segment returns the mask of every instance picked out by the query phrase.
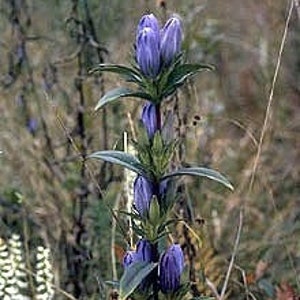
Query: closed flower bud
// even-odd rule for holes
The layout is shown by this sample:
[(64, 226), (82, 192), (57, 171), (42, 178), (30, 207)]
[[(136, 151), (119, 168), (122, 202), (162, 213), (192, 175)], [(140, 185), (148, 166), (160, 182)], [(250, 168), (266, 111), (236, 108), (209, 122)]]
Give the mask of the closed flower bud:
[(149, 241), (145, 239), (140, 239), (142, 240), (139, 240), (136, 247), (136, 251), (127, 251), (123, 259), (123, 264), (124, 268), (128, 267), (132, 264), (138, 262), (151, 262), (152, 260), (153, 253), (152, 248), (152, 246)]
[(124, 256), (123, 261), (123, 267), (126, 268), (136, 261), (136, 255), (135, 251), (127, 251)]
[(147, 240), (146, 239), (142, 239), (138, 241), (136, 251), (138, 261), (149, 262), (153, 261), (152, 260), (153, 250), (152, 252), (152, 247), (151, 243)]
[(177, 244), (173, 244), (162, 256), (160, 260), (159, 270), (160, 274), (159, 273), (160, 287), (162, 292), (166, 294), (175, 292), (179, 288), (180, 284), (180, 278), (183, 271), (184, 265), (184, 258), (183, 253), (181, 247)]
[[(151, 243), (147, 240), (145, 239), (140, 239), (137, 244), (136, 249), (135, 251), (127, 251), (127, 252), (124, 257), (123, 261), (123, 265), (125, 269), (131, 265), (132, 264), (140, 262), (144, 262), (149, 263), (153, 261), (154, 255), (153, 247)], [(154, 272), (153, 273), (148, 275), (147, 277), (142, 280), (138, 287), (141, 292), (147, 292), (149, 287), (153, 284), (153, 281), (156, 281), (156, 277), (157, 275), (154, 270)]]
[(154, 15), (152, 14), (147, 14), (149, 15), (144, 15), (140, 20), (137, 29), (137, 34), (143, 29), (146, 27), (149, 27), (156, 32), (159, 33), (159, 25), (158, 21)]
[(161, 31), (161, 55), (162, 61), (165, 66), (169, 66), (172, 61), (175, 57), (180, 51), (181, 50), (182, 38), (182, 28), (180, 19), (176, 17), (172, 17), (167, 21), (165, 25)]
[(169, 179), (164, 179), (166, 180), (161, 181), (159, 187), (159, 194), (161, 199), (162, 199), (167, 195), (168, 187)]
[(158, 127), (156, 109), (155, 105), (150, 102), (148, 102), (148, 103), (144, 105), (142, 112), (141, 119), (144, 126), (147, 131), (147, 132), (149, 139), (152, 139), (155, 133), (158, 129)]
[(28, 131), (32, 134), (35, 134), (38, 128), (38, 123), (37, 119), (31, 118), (27, 121), (27, 122), (26, 126)]
[(134, 184), (134, 204), (136, 209), (140, 215), (140, 216), (144, 216), (148, 213), (153, 194), (153, 185), (150, 181), (145, 178), (141, 176), (138, 176), (135, 181)]
[(151, 78), (155, 78), (158, 74), (160, 70), (160, 33), (150, 27), (145, 27), (139, 31), (137, 36), (136, 45), (136, 60), (142, 73), (146, 76)]
[(156, 196), (153, 196), (153, 198), (150, 204), (149, 213), (149, 221), (154, 225), (158, 224), (160, 221), (160, 206), (158, 200)]

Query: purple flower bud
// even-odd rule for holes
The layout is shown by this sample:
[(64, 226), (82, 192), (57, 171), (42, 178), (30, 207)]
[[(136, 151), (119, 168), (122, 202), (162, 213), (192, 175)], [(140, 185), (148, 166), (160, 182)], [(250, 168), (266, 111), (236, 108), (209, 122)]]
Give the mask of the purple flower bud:
[(137, 259), (138, 261), (151, 262), (152, 260), (153, 253), (152, 248), (152, 246), (149, 241), (145, 239), (142, 239), (138, 241), (136, 251)]
[(146, 27), (149, 27), (156, 32), (159, 33), (159, 26), (160, 28), (158, 21), (154, 15), (152, 14), (147, 14), (149, 15), (145, 15), (140, 19), (137, 30), (137, 34), (139, 34), (140, 31)]
[(37, 130), (38, 126), (38, 121), (36, 119), (32, 118), (30, 118), (27, 122), (26, 127), (28, 131), (32, 134), (35, 134)]
[(169, 180), (168, 179), (164, 179), (166, 180), (161, 181), (159, 187), (159, 193), (161, 199), (162, 197), (162, 199), (166, 196), (167, 192), (168, 184)]
[(139, 31), (137, 36), (136, 43), (136, 60), (139, 66), (142, 73), (146, 76), (151, 78), (155, 78), (158, 74), (160, 70), (160, 33), (150, 27), (145, 27)]
[(124, 256), (123, 261), (123, 267), (126, 268), (136, 261), (136, 255), (135, 251), (127, 251)]
[[(131, 265), (131, 264), (139, 262), (147, 262), (149, 263), (153, 261), (154, 256), (154, 252), (152, 244), (147, 240), (146, 239), (142, 239), (138, 241), (135, 251), (127, 251), (123, 259), (123, 265), (125, 269)], [(139, 286), (140, 291), (147, 291), (149, 286), (153, 283), (153, 281), (157, 282), (156, 278), (157, 274), (154, 270), (154, 273), (150, 274), (144, 279), (142, 281)]]
[(143, 177), (142, 176), (138, 176), (135, 181), (134, 184), (134, 204), (136, 209), (141, 216), (145, 216), (149, 210), (151, 199), (152, 201), (153, 191), (153, 185), (150, 181)]
[(184, 258), (183, 253), (181, 247), (177, 244), (172, 244), (168, 249), (162, 256), (160, 260), (159, 270), (160, 274), (159, 273), (160, 287), (162, 292), (166, 294), (174, 292), (179, 288), (180, 284), (180, 277), (183, 271), (184, 265)]
[(155, 133), (158, 129), (157, 118), (156, 109), (155, 105), (150, 102), (147, 102), (143, 107), (141, 118), (143, 124), (147, 131), (147, 132), (149, 139), (152, 139)]
[(167, 21), (165, 25), (161, 31), (161, 56), (164, 66), (168, 66), (179, 52), (180, 52), (181, 48), (182, 40), (182, 28), (180, 19), (177, 17), (172, 17)]
[(139, 240), (136, 247), (136, 251), (127, 251), (123, 259), (123, 264), (124, 268), (125, 268), (129, 267), (132, 263), (141, 262), (151, 262), (152, 260), (153, 253), (152, 246), (149, 241), (145, 239), (140, 239), (142, 240)]

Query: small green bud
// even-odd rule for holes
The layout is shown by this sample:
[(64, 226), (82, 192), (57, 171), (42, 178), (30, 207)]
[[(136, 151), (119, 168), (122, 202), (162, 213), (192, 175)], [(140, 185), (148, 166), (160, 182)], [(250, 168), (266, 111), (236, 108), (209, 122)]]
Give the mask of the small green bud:
[(149, 213), (149, 220), (151, 224), (156, 225), (160, 222), (160, 208), (157, 197), (154, 195), (150, 204)]

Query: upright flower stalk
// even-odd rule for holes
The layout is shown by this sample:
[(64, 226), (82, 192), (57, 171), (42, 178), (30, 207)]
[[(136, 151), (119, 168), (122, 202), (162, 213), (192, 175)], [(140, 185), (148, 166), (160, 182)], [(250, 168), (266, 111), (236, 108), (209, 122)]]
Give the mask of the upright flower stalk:
[(131, 296), (138, 294), (137, 299), (167, 299), (178, 300), (183, 298), (187, 292), (186, 285), (181, 284), (182, 276), (184, 269), (184, 255), (180, 245), (169, 241), (168, 236), (170, 236), (169, 226), (176, 221), (170, 218), (171, 211), (177, 199), (174, 193), (174, 177), (185, 175), (205, 177), (218, 182), (231, 189), (231, 184), (224, 176), (213, 170), (202, 167), (189, 167), (172, 169), (170, 163), (178, 142), (171, 138), (165, 138), (171, 135), (165, 132), (167, 126), (164, 126), (161, 111), (161, 107), (166, 99), (185, 83), (187, 79), (201, 71), (213, 69), (210, 65), (185, 63), (181, 47), (183, 38), (182, 22), (177, 16), (173, 16), (161, 27), (159, 22), (153, 14), (149, 14), (142, 17), (137, 25), (135, 44), (135, 65), (131, 67), (120, 65), (103, 64), (92, 71), (107, 71), (117, 73), (137, 86), (136, 90), (125, 88), (117, 88), (108, 92), (100, 100), (96, 106), (95, 111), (107, 104), (128, 97), (140, 98), (143, 102), (140, 118), (141, 130), (137, 140), (132, 141), (136, 151), (136, 156), (120, 151), (100, 151), (93, 153), (90, 157), (118, 164), (138, 174), (135, 180), (133, 188), (133, 212), (130, 216), (132, 220), (132, 229), (135, 233), (136, 247), (127, 251), (123, 260), (124, 273), (120, 281), (120, 299), (124, 300)]
[[(154, 80), (161, 75), (162, 69), (170, 65), (180, 51), (182, 39), (182, 34), (181, 23), (178, 18), (174, 17), (168, 20), (165, 26), (160, 30), (159, 23), (153, 14), (142, 16), (138, 25), (136, 43), (136, 61), (141, 72), (146, 78)], [(154, 232), (154, 235), (149, 235), (155, 239), (152, 241), (142, 239), (138, 241), (136, 251), (130, 250), (125, 254), (123, 264), (125, 269), (134, 264), (143, 261), (157, 263), (158, 267), (154, 275), (146, 277), (143, 281), (143, 285), (145, 285), (145, 280), (152, 280), (154, 299), (157, 299), (160, 290), (163, 294), (169, 294), (178, 290), (180, 286), (180, 279), (184, 263), (182, 250), (178, 244), (171, 245), (164, 253), (159, 254), (157, 242), (155, 240), (159, 232)], [(144, 227), (153, 231), (153, 227), (162, 226), (160, 202), (162, 202), (166, 193), (166, 183), (155, 177), (150, 180), (140, 175), (136, 179), (134, 185), (134, 205), (137, 212), (144, 220)], [(142, 108), (141, 120), (150, 144), (154, 145), (156, 141), (154, 137), (161, 134), (161, 130), (162, 126), (161, 121), (160, 103), (156, 101), (147, 101)], [(149, 156), (153, 158), (154, 153), (149, 152)], [(150, 221), (150, 227), (147, 221)]]

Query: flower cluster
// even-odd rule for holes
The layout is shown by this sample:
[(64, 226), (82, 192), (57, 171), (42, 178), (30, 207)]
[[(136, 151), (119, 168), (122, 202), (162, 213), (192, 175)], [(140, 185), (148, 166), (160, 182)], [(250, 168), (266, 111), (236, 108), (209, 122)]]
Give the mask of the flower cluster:
[(133, 97), (141, 99), (144, 103), (141, 115), (142, 130), (133, 144), (136, 151), (136, 155), (120, 151), (100, 151), (93, 153), (88, 157), (118, 164), (138, 174), (133, 185), (133, 204), (134, 210), (128, 214), (131, 219), (129, 232), (131, 241), (137, 240), (136, 248), (126, 252), (123, 261), (124, 273), (120, 281), (119, 293), (121, 299), (126, 299), (134, 293), (144, 294), (144, 299), (170, 299), (177, 300), (182, 299), (188, 293), (188, 284), (181, 284), (181, 278), (184, 267), (184, 256), (180, 245), (172, 242), (167, 249), (170, 224), (177, 221), (169, 217), (176, 200), (174, 184), (174, 177), (186, 175), (205, 177), (218, 182), (231, 189), (232, 185), (226, 178), (216, 171), (202, 167), (179, 167), (174, 170), (170, 163), (178, 143), (167, 131), (169, 127), (162, 123), (161, 107), (165, 98), (170, 96), (192, 76), (201, 71), (213, 69), (210, 65), (186, 63), (181, 49), (183, 33), (180, 19), (175, 16), (168, 19), (162, 29), (154, 14), (146, 14), (140, 20), (136, 31), (135, 48), (135, 65), (130, 67), (122, 65), (110, 64), (101, 64), (92, 71), (104, 71), (117, 73), (127, 81), (135, 85), (135, 89), (119, 87), (107, 92), (99, 101), (95, 108), (96, 111), (107, 104), (126, 97)]
[[(158, 21), (153, 14), (149, 14), (142, 17), (138, 25), (136, 41), (136, 60), (142, 74), (146, 77), (155, 80), (162, 71), (170, 66), (181, 49), (182, 35), (181, 21), (176, 17), (170, 18), (161, 30)], [(164, 294), (170, 294), (176, 292), (180, 286), (180, 278), (183, 271), (184, 262), (183, 253), (178, 244), (173, 244), (166, 250), (159, 254), (157, 242), (148, 239), (148, 237), (143, 236), (137, 243), (136, 250), (131, 250), (126, 253), (123, 260), (123, 265), (125, 270), (137, 263), (157, 263), (158, 267), (144, 278), (139, 285), (139, 289), (144, 291), (153, 285)], [(134, 206), (137, 213), (144, 222), (145, 228), (148, 220), (153, 225), (158, 227), (160, 221), (161, 211), (161, 203), (165, 200), (167, 191), (167, 180), (162, 180), (158, 178), (151, 179), (140, 175), (136, 177), (133, 188), (134, 192)], [(155, 136), (160, 134), (161, 128), (160, 112), (159, 109), (160, 104), (147, 101), (142, 108), (141, 120), (150, 143), (149, 145), (153, 143)], [(151, 161), (153, 155), (150, 150)]]
[(37, 248), (36, 259), (36, 278), (35, 276), (36, 284), (36, 299), (39, 300), (49, 300), (54, 298), (53, 280), (54, 278), (51, 262), (50, 255), (50, 249), (42, 246), (38, 246)]
[(27, 299), (23, 295), (24, 290), (27, 288), (27, 285), (25, 269), (25, 265), (20, 237), (18, 234), (12, 234), (7, 243), (0, 238), (0, 295), (1, 299)]
[(132, 263), (137, 262), (149, 262), (153, 261), (154, 257), (152, 256), (153, 254), (152, 246), (150, 242), (144, 239), (140, 239), (136, 246), (136, 250), (134, 251), (130, 251), (126, 252), (126, 253), (123, 260), (123, 264), (125, 268), (131, 265)]
[(168, 67), (174, 59), (181, 49), (182, 37), (182, 28), (180, 19), (174, 16), (168, 20), (162, 29), (160, 29), (159, 22), (153, 14), (149, 14), (142, 17), (138, 25), (136, 41), (136, 60), (143, 74), (150, 78), (154, 78), (158, 76), (163, 67)]
[[(180, 278), (183, 271), (184, 265), (184, 258), (183, 253), (181, 247), (177, 244), (172, 244), (161, 256), (159, 260), (158, 275), (158, 283), (161, 290), (164, 294), (168, 294), (177, 291), (180, 285)], [(125, 269), (131, 265), (138, 262), (150, 262), (155, 261), (155, 251), (153, 245), (148, 241), (142, 238), (137, 244), (135, 251), (129, 251), (124, 255), (123, 265)]]
[[(29, 300), (30, 299), (27, 295), (30, 293), (29, 289), (33, 286), (29, 286), (29, 276), (26, 272), (24, 254), (24, 249), (22, 244), (20, 235), (16, 234), (12, 234), (12, 235), (7, 242), (0, 238), (0, 299), (6, 300), (15, 299)], [(54, 299), (55, 295), (54, 296), (53, 281), (54, 277), (50, 260), (50, 250), (39, 245), (36, 250), (35, 279), (35, 298), (42, 300), (42, 299), (49, 300)]]

